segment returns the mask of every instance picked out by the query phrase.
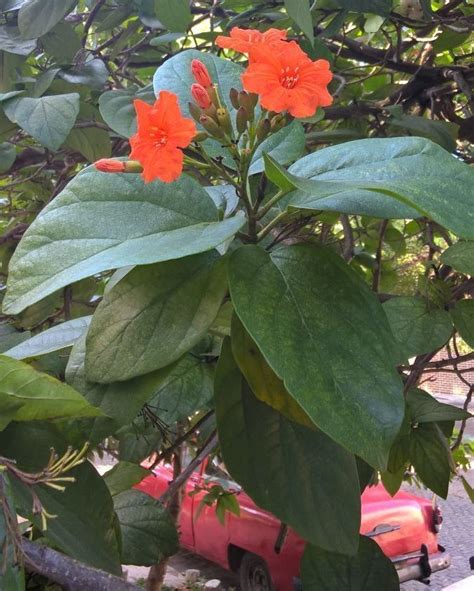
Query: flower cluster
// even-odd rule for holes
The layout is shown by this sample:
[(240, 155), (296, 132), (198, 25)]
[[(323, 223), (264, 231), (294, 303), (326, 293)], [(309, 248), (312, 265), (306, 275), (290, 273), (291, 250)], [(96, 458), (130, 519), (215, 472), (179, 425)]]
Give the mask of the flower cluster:
[[(192, 117), (204, 129), (204, 133), (199, 133), (193, 120), (182, 116), (177, 96), (173, 92), (161, 91), (153, 106), (138, 99), (134, 101), (137, 118), (137, 133), (130, 138), (132, 161), (124, 162), (104, 160), (95, 163), (98, 169), (105, 172), (135, 172), (142, 169), (145, 183), (158, 179), (164, 182), (172, 182), (180, 176), (186, 158), (183, 152), (193, 141), (197, 142), (207, 137), (215, 137), (232, 150), (238, 150), (239, 142), (252, 125), (252, 134), (258, 142), (285, 124), (285, 113), (298, 118), (312, 117), (318, 108), (330, 105), (333, 100), (326, 87), (333, 77), (326, 60), (312, 61), (296, 42), (287, 40), (285, 31), (270, 29), (265, 32), (233, 28), (228, 36), (218, 36), (216, 42), (219, 47), (246, 54), (248, 58), (248, 67), (242, 75), (243, 92), (232, 89), (229, 100), (237, 111), (235, 123), (236, 137), (229, 113), (221, 101), (219, 91), (204, 63), (195, 59), (191, 62), (191, 69), (195, 82), (191, 85), (190, 92), (194, 102), (189, 104), (189, 111)], [(255, 108), (259, 100), (262, 110), (260, 121), (254, 122)]]

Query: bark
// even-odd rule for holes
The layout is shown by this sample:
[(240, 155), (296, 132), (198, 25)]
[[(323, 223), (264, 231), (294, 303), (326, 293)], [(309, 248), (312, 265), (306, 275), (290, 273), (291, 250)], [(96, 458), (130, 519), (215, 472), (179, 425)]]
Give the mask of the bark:
[(28, 570), (42, 575), (61, 586), (67, 591), (111, 591), (142, 591), (139, 587), (121, 578), (84, 564), (46, 546), (40, 545), (23, 538), (22, 543), (22, 549), (25, 559), (25, 565)]

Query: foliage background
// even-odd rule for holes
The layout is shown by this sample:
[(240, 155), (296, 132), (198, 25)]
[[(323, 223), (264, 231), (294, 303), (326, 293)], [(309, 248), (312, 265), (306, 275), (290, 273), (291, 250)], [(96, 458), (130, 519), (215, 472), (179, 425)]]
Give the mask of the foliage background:
[[(0, 246), (2, 289), (4, 295), (10, 257), (26, 229), (46, 204), (52, 201), (82, 168), (100, 158), (129, 154), (128, 138), (134, 129), (133, 97), (154, 101), (151, 79), (157, 67), (187, 48), (220, 53), (214, 45), (215, 36), (233, 26), (257, 28), (288, 28), (312, 57), (329, 59), (335, 75), (331, 88), (335, 104), (304, 123), (304, 150), (308, 152), (356, 139), (415, 135), (430, 139), (470, 165), (474, 160), (473, 42), (474, 9), (461, 0), (447, 2), (372, 0), (324, 0), (311, 5), (305, 0), (266, 1), (227, 0), (217, 1), (157, 0), (0, 0), (0, 188), (2, 201)], [(136, 464), (154, 449), (162, 453), (187, 432), (195, 438), (196, 424), (201, 427), (198, 448), (212, 432), (214, 419), (211, 412), (212, 380), (216, 356), (216, 335), (228, 334), (230, 307), (220, 309), (211, 335), (167, 373), (109, 386), (87, 383), (83, 374), (66, 366), (72, 347), (104, 294), (110, 274), (106, 273), (71, 284), (15, 316), (1, 316), (0, 350), (4, 352), (65, 321), (79, 320), (60, 331), (50, 352), (40, 340), (23, 355), (33, 367), (66, 381), (84, 394), (91, 403), (114, 409), (112, 417), (68, 425), (69, 442), (80, 444), (84, 434), (101, 450), (104, 436), (115, 433), (112, 450), (122, 461)], [(473, 358), (474, 316), (470, 299), (474, 291), (469, 267), (457, 273), (440, 261), (440, 253), (456, 240), (452, 234), (431, 220), (385, 220), (327, 212), (310, 224), (305, 218), (279, 229), (272, 237), (279, 242), (291, 234), (296, 241), (326, 244), (341, 254), (380, 297), (396, 335), (415, 359), (404, 369), (412, 386), (420, 383), (426, 370), (449, 371), (464, 379), (459, 363)], [(56, 438), (59, 452), (66, 444), (53, 426), (34, 422), (15, 427), (15, 448), (7, 430), (0, 434), (1, 456), (25, 459), (25, 468), (38, 469), (46, 464), (39, 444), (36, 458), (28, 441), (44, 442), (46, 450)], [(443, 489), (451, 471), (444, 447), (436, 445), (428, 462), (417, 461), (418, 477), (435, 490)], [(104, 512), (110, 523), (100, 523), (88, 511), (87, 502), (71, 494), (60, 501), (87, 515), (88, 535), (104, 544), (113, 527), (111, 506)], [(97, 560), (98, 546), (91, 541), (87, 554), (72, 546), (66, 550), (79, 559), (113, 570), (119, 552), (116, 547)], [(104, 506), (110, 503), (104, 486), (82, 466), (83, 478), (90, 478), (97, 499), (103, 491)], [(447, 363), (430, 361), (437, 351), (448, 343)], [(136, 393), (123, 406), (117, 405), (117, 391)], [(417, 300), (392, 299), (393, 295), (417, 296)], [(119, 513), (127, 503), (123, 496), (116, 508)], [(74, 346), (76, 357), (83, 346), (80, 340)], [(54, 519), (50, 529), (51, 540), (55, 541)], [(173, 551), (172, 534), (165, 553)], [(125, 494), (125, 486), (115, 494)], [(453, 444), (459, 449), (460, 437)]]

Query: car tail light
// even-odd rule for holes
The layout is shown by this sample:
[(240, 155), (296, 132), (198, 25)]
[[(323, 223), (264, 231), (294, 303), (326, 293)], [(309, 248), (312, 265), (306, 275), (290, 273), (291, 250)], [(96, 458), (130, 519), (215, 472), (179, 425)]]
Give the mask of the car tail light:
[(436, 505), (433, 510), (433, 527), (435, 532), (438, 533), (440, 532), (442, 526), (443, 520), (441, 509), (438, 505)]

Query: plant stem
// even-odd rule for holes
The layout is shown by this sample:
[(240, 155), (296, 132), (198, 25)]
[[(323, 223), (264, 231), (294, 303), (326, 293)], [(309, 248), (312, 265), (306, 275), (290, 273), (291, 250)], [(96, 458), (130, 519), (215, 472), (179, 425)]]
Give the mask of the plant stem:
[(257, 235), (257, 241), (260, 241), (275, 227), (286, 217), (289, 215), (287, 211), (280, 213), (267, 224)]

